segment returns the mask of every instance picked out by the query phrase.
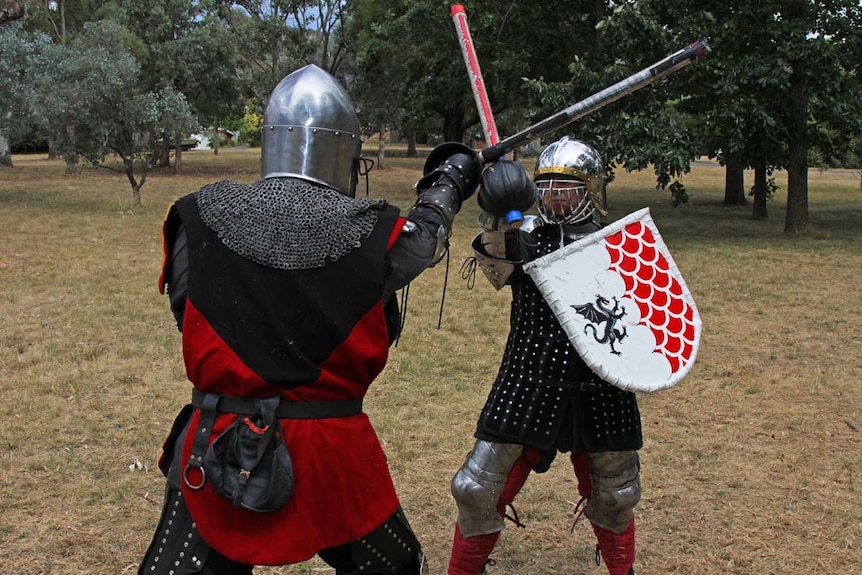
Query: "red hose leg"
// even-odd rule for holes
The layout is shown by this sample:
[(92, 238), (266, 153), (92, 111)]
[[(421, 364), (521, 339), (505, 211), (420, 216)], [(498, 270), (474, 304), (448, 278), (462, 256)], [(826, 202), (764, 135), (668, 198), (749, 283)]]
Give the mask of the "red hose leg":
[(629, 575), (635, 560), (635, 522), (634, 517), (627, 529), (620, 535), (593, 524), (593, 529), (596, 535), (601, 554), (610, 575)]
[(468, 538), (463, 537), (456, 523), (451, 555), (447, 575), (480, 575), (493, 549), (502, 532), (473, 536)]
[[(480, 535), (468, 537), (464, 537), (456, 523), (448, 571), (447, 575), (479, 575), (483, 570), (496, 543), (499, 539), (501, 532)], [(521, 490), (531, 471), (530, 462), (524, 457), (519, 457), (514, 464), (508, 475), (497, 504), (497, 509), (500, 516), (505, 516), (505, 509), (514, 499)]]
[[(602, 558), (605, 563), (610, 575), (630, 575), (635, 558), (635, 522), (633, 518), (631, 522), (623, 533), (617, 534), (596, 525), (592, 524)], [(589, 463), (588, 457), (586, 453), (571, 454), (572, 465), (578, 480), (578, 488), (580, 496), (589, 498), (591, 491), (591, 485)]]

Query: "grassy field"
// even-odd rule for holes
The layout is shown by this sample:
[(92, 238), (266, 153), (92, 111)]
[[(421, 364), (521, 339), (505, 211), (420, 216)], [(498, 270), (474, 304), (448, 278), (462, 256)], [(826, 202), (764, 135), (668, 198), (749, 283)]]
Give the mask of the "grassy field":
[[(783, 234), (786, 181), (778, 174), (779, 193), (765, 222), (750, 219), (750, 208), (723, 207), (723, 170), (711, 162), (698, 162), (684, 181), (692, 196), (688, 206), (673, 209), (666, 192), (656, 191), (651, 173), (620, 174), (609, 190), (612, 220), (647, 205), (691, 290), (705, 322), (700, 352), (692, 373), (677, 387), (640, 398), (645, 434), (642, 499), (638, 511), (638, 574), (830, 575), (862, 573), (862, 298), (862, 193), (856, 171), (810, 172), (811, 233), (795, 238)], [(0, 575), (133, 573), (157, 523), (164, 482), (155, 464), (165, 432), (189, 393), (180, 354), (180, 337), (156, 284), (161, 260), (160, 225), (168, 202), (224, 176), (249, 183), (258, 177), (259, 151), (222, 149), (219, 156), (197, 151), (184, 154), (184, 174), (153, 173), (142, 190), (143, 206), (132, 207), (129, 182), (112, 172), (89, 168), (76, 177), (65, 177), (63, 163), (38, 156), (14, 156), (15, 167), (0, 172)], [(480, 276), (469, 291), (458, 270), (468, 255), (478, 209), (472, 199), (458, 219), (448, 268), (442, 263), (415, 281), (410, 288), (405, 332), (365, 403), (386, 450), (404, 508), (426, 549), (429, 575), (445, 574), (455, 513), (448, 482), (472, 444), (473, 425), (494, 377), (506, 335), (509, 293), (495, 290)], [(605, 574), (594, 562), (594, 537), (584, 521), (571, 531), (576, 490), (571, 470), (561, 457), (547, 474), (533, 476), (515, 505), (526, 529), (506, 528), (489, 574)], [(406, 209), (423, 160), (389, 157), (385, 169), (371, 172), (371, 193)], [(332, 573), (321, 561), (313, 560), (301, 565), (255, 570), (259, 574)], [(445, 285), (441, 329), (436, 329)]]

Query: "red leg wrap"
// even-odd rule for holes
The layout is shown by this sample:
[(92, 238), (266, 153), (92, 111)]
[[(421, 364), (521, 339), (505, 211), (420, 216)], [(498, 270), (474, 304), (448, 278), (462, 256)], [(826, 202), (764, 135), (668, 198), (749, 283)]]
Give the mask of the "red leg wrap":
[[(456, 524), (448, 571), (448, 575), (478, 575), (482, 572), (489, 557), (501, 534), (498, 532), (465, 538)], [(505, 516), (505, 509), (507, 505), (511, 504), (524, 485), (532, 469), (527, 455), (517, 459), (509, 473), (497, 503), (497, 511), (501, 516)]]
[(497, 511), (501, 516), (505, 516), (505, 509), (507, 505), (511, 504), (526, 482), (532, 469), (531, 465), (525, 457), (519, 457), (514, 464), (508, 475), (497, 504)]
[(589, 498), (591, 494), (591, 483), (589, 461), (588, 456), (586, 452), (580, 452), (570, 454), (570, 459), (576, 476), (578, 481), (578, 489), (580, 497)]
[(479, 535), (467, 538), (463, 537), (456, 523), (451, 555), (447, 575), (480, 575), (494, 547), (502, 532)]
[(631, 569), (635, 559), (635, 522), (634, 517), (627, 528), (622, 534), (617, 534), (596, 525), (592, 525), (596, 536), (601, 554), (610, 575), (629, 575)]

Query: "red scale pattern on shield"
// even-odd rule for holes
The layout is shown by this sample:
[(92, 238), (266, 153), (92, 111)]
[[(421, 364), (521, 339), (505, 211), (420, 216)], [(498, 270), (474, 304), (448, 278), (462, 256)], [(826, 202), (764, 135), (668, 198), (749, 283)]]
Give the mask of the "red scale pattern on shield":
[(637, 302), (642, 318), (640, 324), (648, 326), (656, 337), (656, 347), (654, 351), (662, 354), (669, 360), (673, 374), (691, 362), (694, 349), (695, 336), (694, 309), (683, 296), (684, 291), (679, 280), (673, 276), (667, 259), (656, 246), (656, 239), (651, 229), (638, 220), (628, 225), (622, 230), (605, 239), (605, 246), (611, 257), (610, 269), (618, 273), (625, 280), (626, 296)]

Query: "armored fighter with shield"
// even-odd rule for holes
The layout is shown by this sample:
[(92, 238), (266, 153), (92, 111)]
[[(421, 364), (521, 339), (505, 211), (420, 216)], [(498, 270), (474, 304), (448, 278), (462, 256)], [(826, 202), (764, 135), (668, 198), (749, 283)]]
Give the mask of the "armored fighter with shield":
[[(640, 415), (635, 394), (619, 384), (624, 369), (616, 365), (638, 355), (630, 350), (648, 348), (648, 354), (660, 352), (654, 332), (639, 329), (651, 306), (628, 293), (625, 280), (607, 281), (604, 274), (614, 266), (576, 266), (571, 275), (594, 291), (583, 304), (595, 310), (583, 331), (570, 328), (574, 315), (586, 321), (584, 306), (559, 304), (564, 295), (549, 293), (545, 277), (564, 277), (568, 270), (537, 274), (534, 268), (564, 253), (567, 268), (582, 260), (567, 251), (606, 235), (599, 221), (606, 175), (599, 151), (583, 142), (565, 137), (544, 148), (537, 161), (532, 179), (518, 162), (500, 160), (484, 171), (478, 202), (494, 224), (474, 238), (473, 247), (478, 265), (497, 290), (508, 284), (512, 291), (510, 331), (499, 370), (477, 424), (474, 446), (450, 483), (458, 510), (448, 575), (480, 575), (503, 529), (506, 512), (532, 472), (546, 472), (558, 453), (566, 453), (576, 475), (581, 501), (577, 509), (589, 520), (597, 540), (597, 555), (602, 557), (610, 575), (633, 575), (635, 556), (635, 508), (641, 496), (639, 450), (643, 445)], [(507, 213), (527, 210), (535, 198), (539, 216), (527, 216), (518, 228), (499, 224)], [(660, 388), (649, 378), (662, 377), (660, 384), (669, 380), (665, 371), (648, 371), (644, 389)], [(573, 334), (600, 347), (600, 351), (586, 353)], [(687, 349), (686, 366), (694, 359), (694, 349)], [(611, 357), (603, 367), (595, 359)], [(696, 344), (694, 333), (688, 333), (689, 343)], [(600, 291), (618, 285), (618, 291)], [(700, 321), (690, 316), (693, 327)]]

